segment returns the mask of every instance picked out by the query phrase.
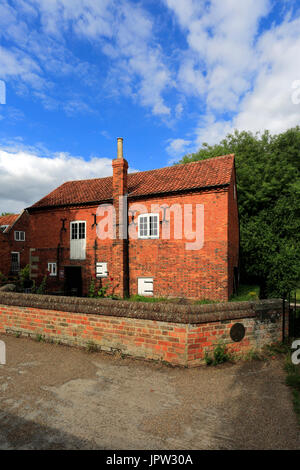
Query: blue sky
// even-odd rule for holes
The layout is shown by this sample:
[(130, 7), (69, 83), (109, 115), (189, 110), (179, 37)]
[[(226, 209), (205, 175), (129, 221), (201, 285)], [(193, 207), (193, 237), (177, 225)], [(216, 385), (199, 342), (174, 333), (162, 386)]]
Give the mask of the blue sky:
[(275, 133), (300, 124), (300, 106), (292, 101), (293, 86), (300, 77), (300, 15), (299, 2), (290, 0), (211, 0), (0, 0), (0, 78), (6, 87), (6, 100), (0, 107), (0, 211), (19, 211), (37, 200), (66, 180), (107, 176), (111, 174), (111, 159), (116, 156), (116, 137), (124, 137), (124, 153), (132, 170), (145, 170), (170, 165), (187, 153), (197, 150), (205, 141), (213, 145), (234, 129), (260, 131), (267, 129)]

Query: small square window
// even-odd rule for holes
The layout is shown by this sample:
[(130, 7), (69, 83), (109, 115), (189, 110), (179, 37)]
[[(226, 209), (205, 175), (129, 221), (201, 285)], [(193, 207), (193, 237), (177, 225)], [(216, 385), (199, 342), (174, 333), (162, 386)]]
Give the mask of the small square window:
[(23, 231), (16, 231), (14, 232), (15, 238), (15, 240), (18, 241), (25, 241), (25, 232)]
[(52, 262), (48, 263), (48, 271), (50, 276), (56, 276), (57, 274), (57, 263), (55, 262)]
[(138, 232), (139, 238), (159, 238), (159, 214), (143, 214), (139, 216), (138, 221)]

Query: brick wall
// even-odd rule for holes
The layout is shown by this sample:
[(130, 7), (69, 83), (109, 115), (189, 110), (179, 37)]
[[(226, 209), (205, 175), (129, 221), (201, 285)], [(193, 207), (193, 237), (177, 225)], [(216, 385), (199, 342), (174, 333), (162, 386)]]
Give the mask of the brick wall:
[[(70, 266), (80, 266), (82, 271), (83, 293), (87, 293), (91, 280), (95, 275), (95, 268), (96, 262), (107, 262), (111, 269), (112, 263), (112, 244), (111, 240), (98, 240), (94, 218), (98, 206), (94, 206), (70, 208), (64, 208), (34, 212), (31, 215), (31, 230), (32, 234), (31, 243), (31, 247), (35, 249), (34, 255), (37, 259), (34, 264), (37, 267), (35, 272), (37, 285), (41, 282), (43, 277), (47, 272), (49, 262), (57, 262), (57, 269), (58, 273), (56, 277), (48, 277), (47, 286), (50, 292), (60, 291), (64, 289), (64, 268)], [(86, 260), (70, 260), (70, 222), (76, 220), (86, 221)], [(108, 275), (112, 276), (111, 271)], [(65, 219), (64, 223), (61, 219)]]
[[(17, 220), (8, 233), (0, 233), (0, 270), (7, 278), (11, 273), (11, 252), (16, 252), (20, 253), (20, 269), (24, 268), (29, 262), (29, 251), (31, 234), (30, 231), (29, 214), (25, 210)], [(25, 231), (25, 241), (16, 241), (14, 235), (15, 231)]]
[[(19, 333), (32, 336), (41, 335), (48, 339), (71, 345), (86, 346), (91, 340), (103, 351), (119, 351), (126, 355), (148, 359), (164, 361), (171, 364), (192, 367), (203, 363), (205, 351), (212, 352), (220, 340), (226, 342), (229, 349), (243, 354), (251, 349), (259, 350), (266, 344), (282, 340), (282, 304), (280, 300), (189, 306), (170, 304), (135, 303), (120, 301), (75, 298), (8, 293), (0, 293), (0, 331), (4, 333)], [(242, 323), (246, 330), (244, 338), (239, 342), (234, 342), (230, 336), (230, 329), (236, 323)]]
[(6, 276), (8, 275), (10, 268), (10, 257), (8, 245), (8, 240), (6, 235), (1, 232), (0, 233), (0, 272)]
[[(193, 211), (193, 223), (192, 230), (196, 231), (195, 216), (197, 203), (204, 206), (204, 246), (198, 250), (186, 250), (186, 243), (191, 241), (184, 234), (184, 229), (182, 224), (183, 239), (174, 239), (174, 214), (170, 213), (170, 222), (163, 222), (164, 216), (163, 210), (160, 208), (160, 239), (133, 240), (129, 241), (130, 293), (137, 293), (138, 277), (153, 277), (154, 296), (185, 297), (200, 299), (228, 300), (228, 225), (227, 190), (218, 191), (205, 191), (198, 193), (191, 193), (146, 199), (140, 199), (138, 203), (143, 204), (151, 213), (151, 206), (163, 207), (179, 205), (182, 209), (182, 219), (184, 215), (184, 206), (190, 204)], [(170, 239), (162, 239), (163, 230), (170, 230)]]
[[(129, 210), (133, 209), (133, 204), (143, 204), (150, 213), (152, 204), (159, 208), (179, 204), (183, 209), (183, 204), (191, 204), (195, 215), (196, 204), (204, 204), (204, 246), (199, 250), (186, 251), (186, 243), (191, 241), (184, 236), (184, 229), (182, 225), (183, 239), (174, 239), (174, 214), (170, 213), (170, 223), (164, 222), (164, 212), (160, 208), (160, 239), (136, 240), (130, 239), (128, 243), (129, 285), (129, 295), (138, 294), (138, 277), (151, 277), (154, 281), (154, 296), (181, 297), (200, 299), (227, 300), (232, 291), (233, 269), (238, 260), (238, 227), (237, 222), (229, 227), (228, 206), (228, 191), (224, 189), (217, 191), (207, 191), (143, 199), (129, 202)], [(64, 286), (63, 272), (65, 266), (80, 266), (82, 270), (83, 292), (86, 295), (91, 280), (95, 274), (95, 262), (108, 262), (109, 277), (96, 282), (100, 288), (100, 284), (112, 283), (114, 287), (110, 290), (119, 295), (125, 290), (126, 276), (121, 276), (122, 268), (128, 262), (120, 255), (126, 248), (126, 240), (99, 240), (94, 225), (94, 215), (98, 206), (83, 207), (54, 209), (50, 211), (36, 211), (31, 214), (32, 237), (30, 246), (37, 249), (34, 255), (38, 257), (37, 268), (37, 284), (41, 282), (42, 278), (47, 273), (47, 263), (53, 261), (58, 263), (58, 277), (48, 279), (48, 291), (62, 290)], [(70, 222), (76, 220), (86, 220), (86, 260), (78, 261), (70, 260)], [(133, 218), (129, 216), (130, 229), (137, 224), (138, 210)], [(170, 239), (162, 239), (162, 231), (170, 228)], [(65, 219), (65, 231), (61, 219)], [(118, 264), (115, 259), (121, 260)]]

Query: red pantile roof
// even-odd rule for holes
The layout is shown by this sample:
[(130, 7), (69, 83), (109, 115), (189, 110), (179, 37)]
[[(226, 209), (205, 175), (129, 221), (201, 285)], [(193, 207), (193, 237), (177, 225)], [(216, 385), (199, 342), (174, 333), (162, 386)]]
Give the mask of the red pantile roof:
[[(230, 183), (234, 162), (234, 154), (189, 163), (177, 165), (149, 171), (128, 174), (128, 197), (146, 196), (156, 194), (175, 192), (192, 189), (202, 189), (210, 187), (224, 186)], [(33, 205), (28, 209), (57, 206), (74, 205), (105, 201), (112, 199), (112, 177), (101, 178), (66, 182)]]
[(12, 226), (16, 220), (17, 220), (20, 215), (21, 214), (12, 214), (10, 215), (0, 216), (0, 226), (8, 226), (6, 230), (5, 229), (5, 233), (8, 229), (9, 231), (10, 226)]

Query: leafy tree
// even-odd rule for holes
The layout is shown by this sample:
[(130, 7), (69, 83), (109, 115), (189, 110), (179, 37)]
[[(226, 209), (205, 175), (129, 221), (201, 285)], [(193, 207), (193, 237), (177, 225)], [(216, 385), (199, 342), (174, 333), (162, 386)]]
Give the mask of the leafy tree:
[(217, 145), (211, 146), (205, 143), (199, 151), (185, 156), (180, 163), (200, 160), (230, 153), (234, 153), (236, 158), (236, 166), (241, 242), (241, 270), (243, 281), (251, 280), (259, 283), (261, 290), (261, 297), (277, 295), (281, 296), (297, 286), (300, 276), (300, 127), (296, 127), (278, 135), (271, 135), (267, 130), (263, 133), (240, 132), (236, 131), (229, 135)]
[(2, 212), (0, 216), (4, 216), (13, 215), (15, 214), (8, 212)]

